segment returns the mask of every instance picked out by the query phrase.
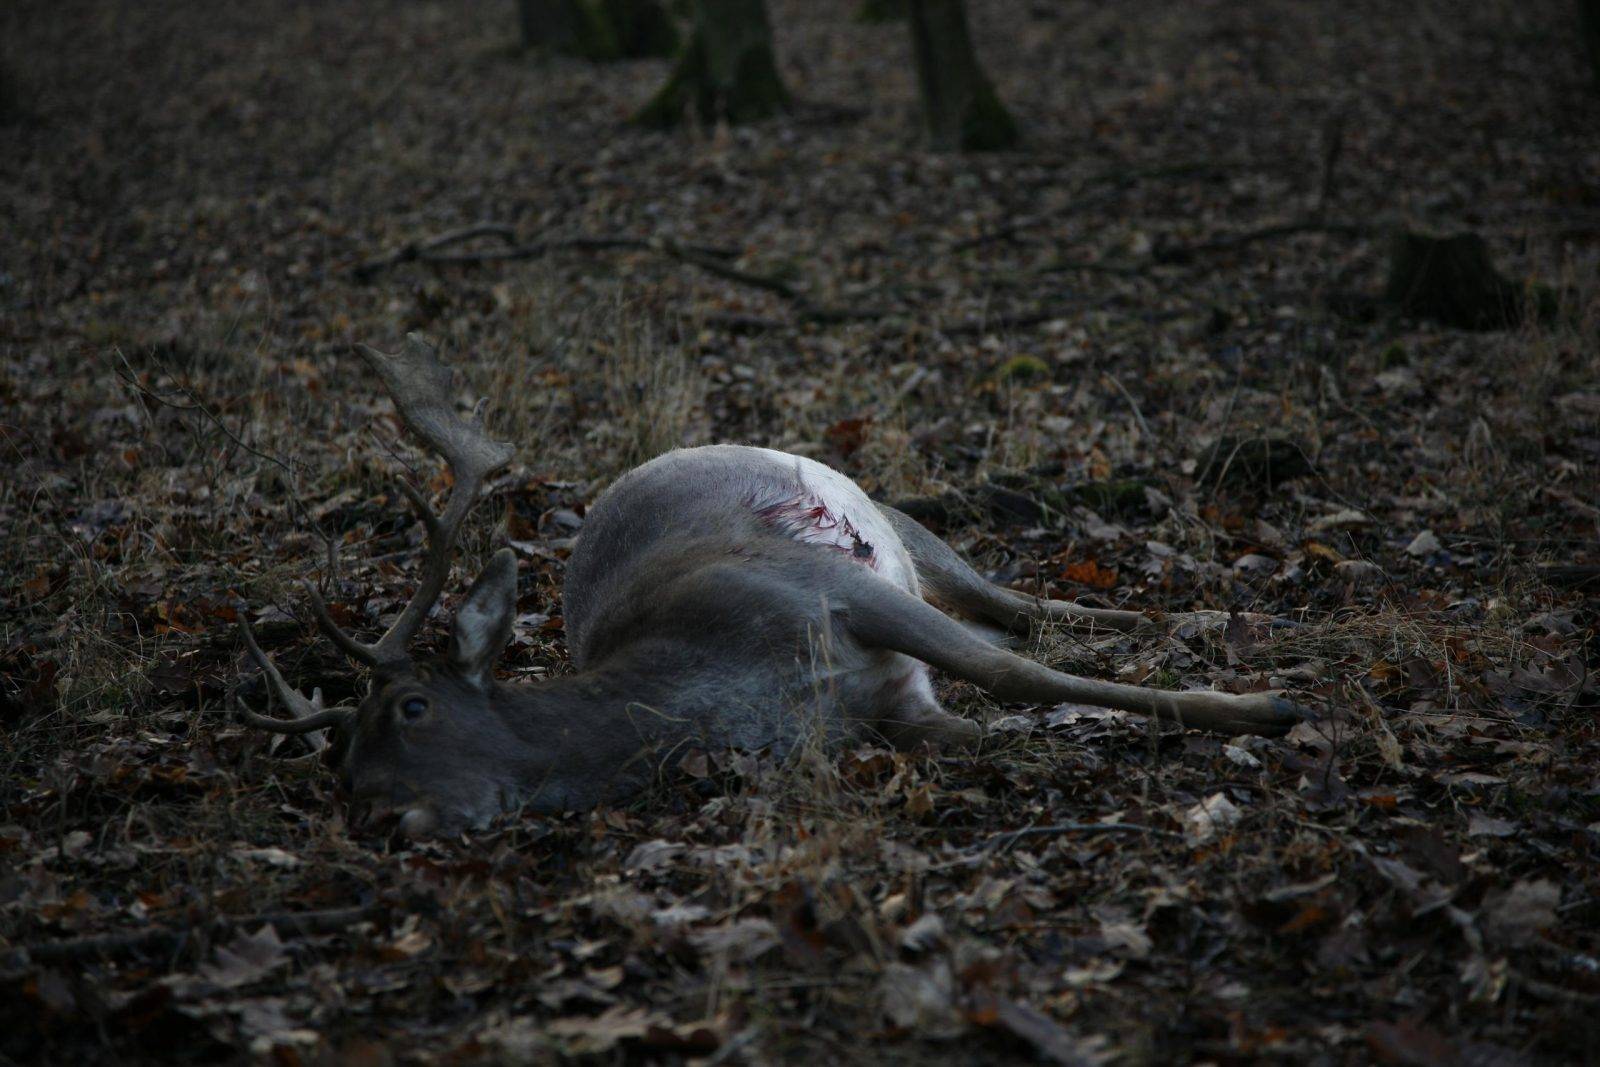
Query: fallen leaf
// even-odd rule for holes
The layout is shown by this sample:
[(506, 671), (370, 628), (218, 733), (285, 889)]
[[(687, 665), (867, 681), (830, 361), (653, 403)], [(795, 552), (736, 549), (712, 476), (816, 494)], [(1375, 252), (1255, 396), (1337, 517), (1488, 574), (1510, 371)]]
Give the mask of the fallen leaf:
[(1531, 1062), (1523, 1055), (1511, 1049), (1488, 1043), (1453, 1039), (1417, 1021), (1403, 1020), (1395, 1023), (1375, 1022), (1369, 1026), (1366, 1036), (1368, 1046), (1380, 1062), (1405, 1067), (1520, 1067)]
[(1098, 589), (1109, 589), (1116, 586), (1118, 579), (1117, 573), (1114, 569), (1103, 567), (1091, 558), (1070, 563), (1062, 570), (1062, 579)]
[(198, 973), (207, 980), (225, 988), (235, 988), (253, 983), (289, 963), (281, 940), (275, 928), (268, 923), (253, 935), (241, 933), (226, 945), (219, 945), (214, 949), (212, 961), (199, 965)]
[(549, 1035), (565, 1042), (571, 1052), (586, 1054), (596, 1054), (608, 1051), (624, 1040), (643, 1038), (652, 1027), (671, 1028), (670, 1019), (647, 1008), (618, 1005), (595, 1017), (569, 1017), (552, 1021), (545, 1028)]
[(1430, 530), (1424, 530), (1415, 536), (1404, 550), (1408, 555), (1419, 558), (1428, 556), (1440, 552), (1443, 547), (1439, 538)]
[(1338, 879), (1339, 875), (1335, 872), (1311, 881), (1288, 884), (1274, 888), (1263, 895), (1266, 901), (1277, 903), (1318, 892), (1334, 884)]
[(1142, 926), (1129, 922), (1109, 922), (1101, 924), (1100, 935), (1112, 952), (1130, 959), (1144, 959), (1148, 957), (1153, 946), (1152, 940)]
[(413, 929), (404, 933), (386, 946), (381, 953), (385, 958), (392, 960), (411, 959), (426, 951), (432, 944), (431, 936), (419, 929)]
[(1381, 567), (1375, 563), (1365, 560), (1351, 559), (1334, 564), (1334, 575), (1354, 586), (1373, 584), (1384, 579), (1385, 573)]
[(1186, 842), (1192, 846), (1205, 843), (1237, 823), (1242, 817), (1241, 810), (1222, 793), (1218, 792), (1206, 798), (1186, 811), (1183, 818)]
[(1473, 812), (1470, 818), (1467, 833), (1469, 837), (1508, 837), (1515, 833), (1517, 829), (1516, 825), (1508, 821), (1484, 815), (1480, 812)]
[(1329, 530), (1369, 525), (1373, 522), (1366, 513), (1353, 509), (1345, 509), (1313, 519), (1308, 528), (1312, 533), (1323, 533)]
[(923, 952), (935, 947), (945, 939), (945, 926), (941, 918), (932, 911), (924, 914), (898, 934), (901, 947), (911, 952)]
[(966, 1027), (962, 1016), (955, 1009), (953, 1002), (954, 984), (948, 963), (937, 959), (924, 968), (896, 962), (888, 964), (880, 981), (879, 990), (884, 1014), (894, 1025), (922, 1037), (947, 1038), (958, 1034)]
[(685, 851), (686, 845), (658, 839), (641, 843), (632, 849), (623, 863), (623, 871), (648, 871), (666, 865)]
[(1542, 931), (1554, 925), (1561, 896), (1560, 887), (1548, 880), (1519, 880), (1508, 890), (1501, 892), (1492, 891), (1486, 898), (1483, 911), (1484, 931), (1491, 941), (1506, 947), (1520, 947), (1533, 942)]
[(1093, 1067), (1105, 1061), (1097, 1046), (1080, 1039), (1047, 1015), (1027, 1005), (1003, 998), (997, 998), (985, 1004), (972, 1014), (974, 1021), (1004, 1030), (1028, 1044), (1045, 1060), (1066, 1067)]
[(273, 847), (252, 849), (238, 849), (233, 852), (233, 856), (237, 859), (264, 863), (270, 866), (287, 869), (297, 867), (302, 863), (299, 857), (281, 849)]
[(755, 960), (781, 943), (781, 938), (775, 925), (769, 920), (762, 918), (747, 918), (718, 926), (693, 931), (687, 939), (703, 955), (720, 957), (743, 963)]
[(1223, 754), (1231, 763), (1248, 770), (1259, 770), (1262, 765), (1258, 758), (1243, 748), (1232, 744), (1224, 744), (1223, 749)]

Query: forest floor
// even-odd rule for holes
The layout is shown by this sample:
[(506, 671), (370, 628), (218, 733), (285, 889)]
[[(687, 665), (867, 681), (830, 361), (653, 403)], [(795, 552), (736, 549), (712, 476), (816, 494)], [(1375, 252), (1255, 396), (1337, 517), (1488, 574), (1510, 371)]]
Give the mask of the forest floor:
[[(792, 114), (754, 126), (645, 133), (624, 121), (667, 73), (664, 60), (602, 65), (518, 55), (510, 6), (423, 2), (20, 5), (0, 16), (0, 60), (22, 101), (0, 138), (0, 1062), (538, 1063), (565, 1057), (712, 1062), (1392, 1063), (1414, 1065), (1595, 1062), (1600, 1044), (1600, 741), (1595, 631), (1600, 590), (1600, 119), (1565, 2), (971, 4), (980, 53), (1030, 139), (1014, 154), (936, 157), (918, 150), (905, 27), (855, 24), (850, 0), (771, 4)], [(1323, 714), (1280, 740), (1214, 738), (1081, 707), (1000, 707), (964, 684), (944, 687), (950, 705), (993, 726), (976, 756), (917, 758), (866, 746), (791, 758), (704, 752), (633, 804), (565, 817), (516, 816), (468, 837), (407, 847), (353, 831), (327, 773), (285, 761), (305, 749), (234, 724), (228, 694), (266, 706), (237, 636), (233, 603), (242, 596), (291, 683), (348, 697), (362, 678), (313, 632), (295, 578), (322, 570), (329, 537), (342, 545), (335, 609), (366, 633), (411, 592), (419, 538), (394, 479), (415, 454), (349, 342), (393, 349), (410, 329), (436, 340), (518, 458), (479, 510), (428, 644), (487, 552), (509, 539), (522, 560), (518, 627), (505, 670), (519, 679), (567, 670), (559, 601), (563, 565), (587, 505), (619, 471), (669, 446), (727, 440), (790, 449), (836, 465), (877, 496), (966, 501), (926, 512), (988, 575), (1028, 590), (1163, 613), (1205, 608), (1266, 613), (1298, 624), (1140, 637), (1040, 633), (1035, 654), (1066, 670), (1172, 687), (1287, 688)], [(1513, 329), (1467, 333), (1373, 309), (1393, 228), (1481, 233), (1504, 273), (1559, 292), (1555, 314)], [(479, 222), (507, 227), (518, 258), (361, 264)], [(491, 253), (507, 240), (490, 232), (436, 252)]]

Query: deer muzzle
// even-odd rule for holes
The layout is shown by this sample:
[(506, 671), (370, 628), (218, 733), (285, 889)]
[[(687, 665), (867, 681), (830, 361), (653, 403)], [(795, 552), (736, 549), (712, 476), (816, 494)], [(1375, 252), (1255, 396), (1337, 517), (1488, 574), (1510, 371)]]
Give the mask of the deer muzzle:
[(416, 839), (430, 836), (436, 832), (439, 822), (437, 816), (429, 809), (421, 807), (414, 807), (407, 810), (401, 817), (399, 823), (399, 831), (405, 838)]

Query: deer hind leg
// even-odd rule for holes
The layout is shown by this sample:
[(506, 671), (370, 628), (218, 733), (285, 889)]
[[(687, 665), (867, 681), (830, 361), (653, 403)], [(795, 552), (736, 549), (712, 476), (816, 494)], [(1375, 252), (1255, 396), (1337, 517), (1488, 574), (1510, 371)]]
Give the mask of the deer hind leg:
[(1027, 643), (1026, 635), (1002, 629), (990, 623), (966, 618), (961, 618), (957, 620), (968, 633), (992, 645), (1013, 650), (1024, 647)]
[(870, 727), (894, 748), (905, 750), (914, 749), (926, 743), (940, 748), (972, 746), (982, 738), (983, 730), (980, 724), (942, 710), (932, 690), (925, 665), (906, 661), (909, 672), (888, 685), (880, 696), (879, 707)]
[(988, 582), (943, 541), (912, 518), (886, 505), (877, 505), (887, 519), (913, 559), (919, 580), (932, 600), (965, 617), (986, 622), (1014, 634), (1026, 636), (1031, 622), (1044, 620), (1099, 626), (1123, 632), (1153, 628), (1153, 620), (1138, 612), (1083, 607), (1070, 601), (1036, 598)]
[(865, 647), (894, 650), (973, 683), (1003, 700), (1037, 703), (1073, 702), (1124, 709), (1193, 727), (1229, 734), (1281, 735), (1305, 717), (1305, 711), (1291, 701), (1271, 693), (1233, 694), (1211, 691), (1174, 692), (1099, 681), (1064, 674), (986, 642), (930, 604), (875, 576), (861, 576), (847, 588), (844, 620), (853, 638)]

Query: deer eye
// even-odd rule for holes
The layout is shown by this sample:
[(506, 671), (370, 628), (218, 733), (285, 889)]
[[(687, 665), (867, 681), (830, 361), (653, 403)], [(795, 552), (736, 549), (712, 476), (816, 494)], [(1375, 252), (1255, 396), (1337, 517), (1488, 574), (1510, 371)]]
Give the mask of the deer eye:
[(428, 709), (429, 703), (427, 699), (419, 696), (412, 696), (404, 700), (400, 706), (401, 711), (408, 720), (414, 720), (421, 717)]

